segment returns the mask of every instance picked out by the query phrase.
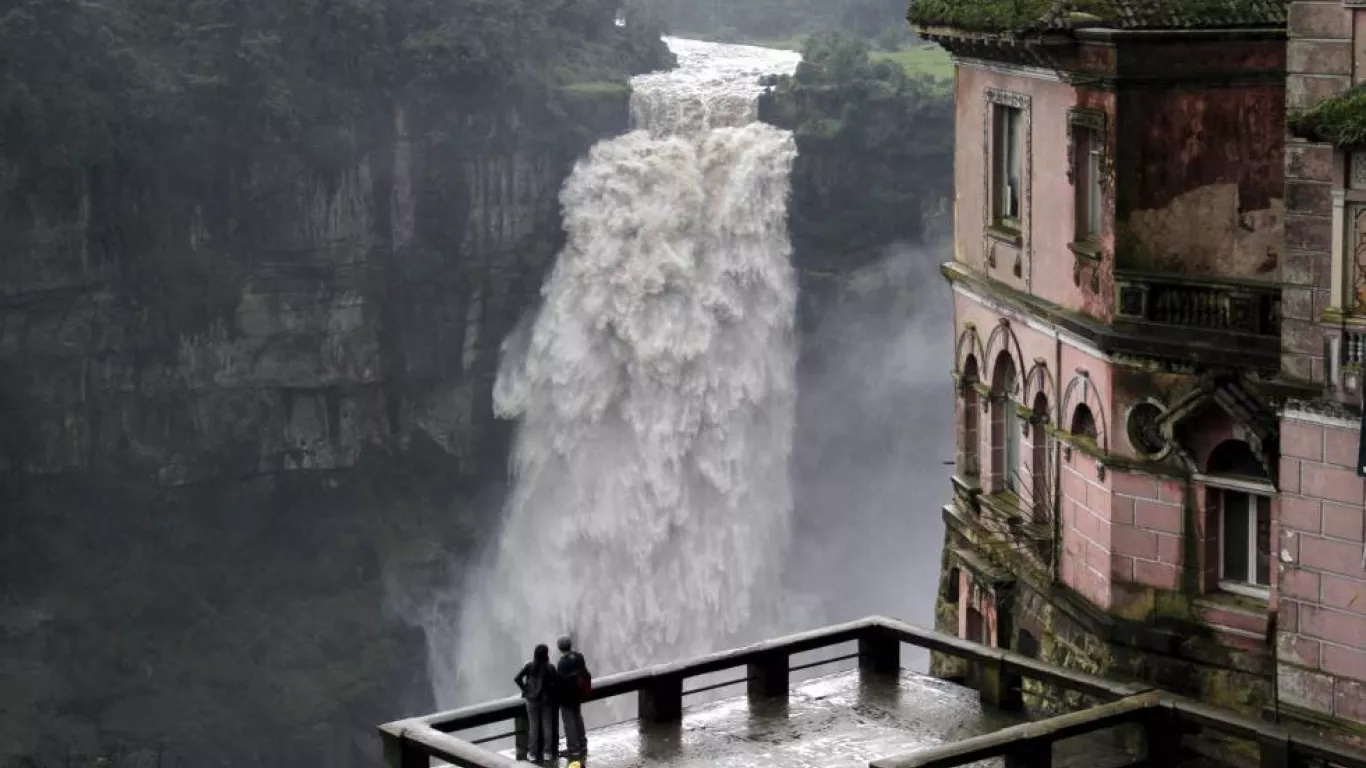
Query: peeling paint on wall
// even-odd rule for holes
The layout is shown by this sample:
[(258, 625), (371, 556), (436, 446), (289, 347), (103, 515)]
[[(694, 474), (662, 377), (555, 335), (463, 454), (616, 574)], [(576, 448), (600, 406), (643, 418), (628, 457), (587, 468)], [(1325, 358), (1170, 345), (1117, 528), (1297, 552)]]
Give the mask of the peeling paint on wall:
[(1159, 209), (1133, 211), (1120, 226), (1118, 262), (1121, 268), (1259, 280), (1277, 280), (1283, 247), (1284, 200), (1270, 199), (1270, 207), (1258, 210), (1244, 210), (1238, 183), (1230, 182), (1201, 187), (1176, 196), (1170, 203)]

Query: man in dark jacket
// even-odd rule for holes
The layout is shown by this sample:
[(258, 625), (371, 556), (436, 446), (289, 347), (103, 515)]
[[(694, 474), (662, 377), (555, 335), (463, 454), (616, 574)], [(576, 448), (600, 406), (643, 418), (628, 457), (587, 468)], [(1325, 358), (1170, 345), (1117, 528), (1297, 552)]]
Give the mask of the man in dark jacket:
[(581, 653), (574, 651), (571, 638), (566, 636), (559, 638), (557, 645), (561, 655), (558, 662), (558, 677), (563, 681), (558, 699), (564, 725), (566, 745), (566, 756), (572, 759), (585, 759), (587, 754), (586, 732), (581, 710), (584, 689), (590, 679), (585, 660)]
[(519, 671), (514, 680), (525, 700), (528, 718), (529, 741), (527, 759), (532, 762), (540, 762), (543, 757), (552, 759), (557, 747), (555, 700), (560, 688), (556, 666), (550, 662), (548, 646), (541, 644), (535, 647), (532, 660)]

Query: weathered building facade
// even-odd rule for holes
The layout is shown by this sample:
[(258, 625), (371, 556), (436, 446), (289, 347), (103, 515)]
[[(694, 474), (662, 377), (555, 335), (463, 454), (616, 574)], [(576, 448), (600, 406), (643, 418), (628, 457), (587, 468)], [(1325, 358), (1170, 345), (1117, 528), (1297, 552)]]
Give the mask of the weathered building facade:
[(1366, 99), (1359, 84), (1366, 75), (1366, 7), (1349, 1), (1289, 3), (1287, 100), (1290, 134), (1286, 149), (1286, 247), (1283, 350), (1285, 375), (1308, 384), (1306, 394), (1284, 403), (1281, 414), (1280, 490), (1278, 554), (1282, 564), (1277, 596), (1281, 619), (1278, 639), (1280, 692), (1299, 712), (1328, 724), (1366, 723), (1366, 555), (1363, 533), (1365, 485), (1361, 477), (1362, 362), (1366, 357), (1366, 117)]
[[(953, 501), (945, 507), (946, 538), (938, 629), (1093, 672), (1141, 679), (1241, 711), (1278, 713), (1349, 732), (1366, 718), (1366, 588), (1362, 564), (1362, 484), (1355, 472), (1358, 417), (1347, 417), (1341, 401), (1360, 402), (1350, 382), (1366, 348), (1352, 327), (1356, 205), (1350, 152), (1286, 137), (1287, 93), (1292, 111), (1349, 86), (1356, 78), (1355, 30), (1366, 26), (1341, 0), (1289, 4), (1272, 0), (1139, 0), (1031, 2), (917, 0), (909, 15), (920, 34), (948, 49), (956, 61), (955, 254), (943, 270), (954, 293), (959, 430)], [(1362, 159), (1361, 219), (1366, 233), (1366, 159)], [(952, 661), (935, 659), (936, 673), (956, 675)]]

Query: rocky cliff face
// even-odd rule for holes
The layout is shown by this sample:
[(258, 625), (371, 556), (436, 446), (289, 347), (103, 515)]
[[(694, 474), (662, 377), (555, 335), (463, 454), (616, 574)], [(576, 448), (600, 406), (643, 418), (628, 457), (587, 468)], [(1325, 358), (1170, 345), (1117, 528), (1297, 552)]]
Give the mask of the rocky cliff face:
[(384, 140), (324, 169), (294, 159), (222, 165), (214, 179), (185, 180), (168, 167), (151, 174), (97, 168), (77, 179), (22, 179), (0, 167), (0, 495), (7, 511), (0, 546), (0, 753), (0, 765), (20, 754), (107, 753), (118, 747), (242, 765), (347, 764), (379, 759), (369, 736), (374, 723), (427, 707), (423, 640), (393, 609), (394, 587), (473, 545), (482, 490), (502, 483), (507, 429), (492, 418), (491, 393), (502, 339), (538, 300), (542, 280), (562, 242), (558, 190), (576, 158), (597, 138), (626, 130), (626, 90), (594, 89), (471, 117), (396, 107), (385, 119)]
[(397, 109), (392, 141), (333, 174), (247, 175), (203, 197), (176, 189), (172, 168), (150, 188), (131, 189), (116, 178), (90, 178), (46, 194), (8, 195), (0, 224), (0, 376), (7, 427), (0, 458), (14, 471), (30, 474), (113, 472), (172, 486), (219, 477), (350, 467), (367, 444), (422, 435), (443, 448), (461, 476), (478, 477), (503, 461), (497, 451), (481, 451), (494, 436), (487, 399), (501, 338), (537, 297), (540, 282), (560, 243), (558, 186), (590, 135), (625, 129), (625, 102), (597, 97), (580, 114), (592, 130), (558, 144), (526, 144), (517, 133), (518, 114), (464, 132), (487, 131), (473, 146), (431, 132)]

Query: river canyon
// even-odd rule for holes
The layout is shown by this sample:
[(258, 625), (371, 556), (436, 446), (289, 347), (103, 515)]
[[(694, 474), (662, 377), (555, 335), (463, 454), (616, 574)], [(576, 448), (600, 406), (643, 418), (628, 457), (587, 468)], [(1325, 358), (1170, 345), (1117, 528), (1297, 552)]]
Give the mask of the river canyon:
[(634, 77), (631, 90), (580, 86), (470, 114), (402, 104), (384, 112), (377, 142), (325, 175), (291, 164), (223, 169), (231, 193), (185, 185), (168, 171), (155, 181), (93, 172), (34, 194), (6, 185), (0, 233), (0, 496), (6, 511), (0, 546), (0, 765), (119, 754), (120, 765), (363, 765), (378, 760), (374, 723), (501, 692), (529, 643), (573, 630), (607, 672), (728, 645), (755, 635), (879, 611), (928, 623), (939, 535), (923, 496), (938, 493), (951, 403), (941, 381), (947, 302), (936, 281), (932, 213), (947, 199), (947, 175), (924, 168), (924, 200), (906, 209), (907, 233), (842, 257), (788, 234), (839, 157), (760, 119), (761, 75), (792, 73), (799, 57), (789, 52), (670, 39), (679, 67)]

